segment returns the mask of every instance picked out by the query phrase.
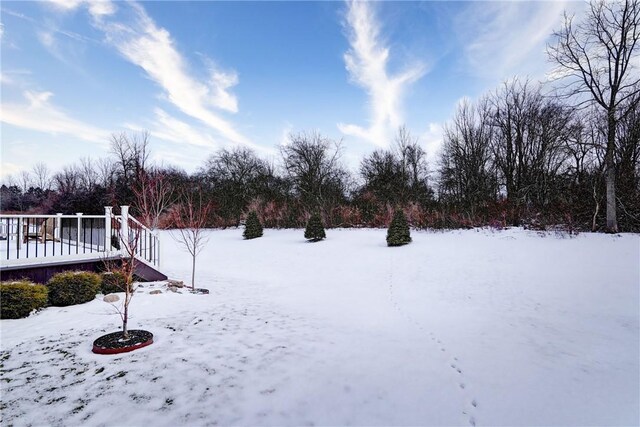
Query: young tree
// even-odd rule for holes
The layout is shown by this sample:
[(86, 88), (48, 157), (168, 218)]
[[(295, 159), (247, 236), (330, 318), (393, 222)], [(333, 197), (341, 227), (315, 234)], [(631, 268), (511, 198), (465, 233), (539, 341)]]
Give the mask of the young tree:
[(567, 82), (560, 90), (562, 96), (572, 97), (580, 105), (596, 104), (606, 113), (607, 127), (607, 136), (605, 162), (606, 204), (607, 230), (614, 233), (618, 231), (616, 208), (615, 161), (616, 130), (621, 119), (637, 107), (637, 102), (627, 103), (640, 92), (640, 75), (634, 68), (640, 36), (640, 2), (636, 0), (619, 0), (613, 1), (591, 0), (585, 19), (576, 25), (573, 16), (565, 15), (563, 26), (554, 33), (555, 43), (548, 46), (547, 52), (550, 59), (558, 65), (557, 76)]
[(192, 265), (191, 288), (195, 291), (195, 278), (196, 258), (208, 240), (208, 236), (205, 229), (211, 210), (211, 202), (203, 202), (201, 190), (196, 192), (190, 192), (183, 194), (181, 198), (182, 202), (175, 206), (174, 215), (174, 225), (177, 229), (172, 231), (172, 237), (186, 249), (191, 256), (192, 260)]
[(244, 239), (252, 239), (260, 237), (263, 235), (263, 228), (257, 215), (256, 211), (251, 211), (248, 215), (246, 220), (245, 229), (243, 235)]
[(410, 231), (405, 215), (401, 209), (397, 209), (388, 229), (386, 240), (388, 246), (401, 246), (411, 242)]
[(120, 226), (117, 231), (118, 240), (120, 243), (120, 248), (123, 249), (124, 255), (120, 264), (114, 264), (113, 262), (105, 261), (107, 271), (118, 273), (124, 278), (124, 283), (118, 284), (125, 295), (121, 307), (114, 305), (120, 316), (122, 321), (122, 330), (124, 340), (129, 339), (128, 329), (129, 311), (129, 306), (137, 288), (134, 284), (134, 275), (136, 264), (136, 260), (135, 255), (138, 249), (141, 234), (138, 229), (130, 227), (128, 223), (127, 227)]
[(304, 237), (312, 242), (316, 242), (326, 238), (326, 234), (319, 213), (314, 212), (309, 219), (306, 226)]

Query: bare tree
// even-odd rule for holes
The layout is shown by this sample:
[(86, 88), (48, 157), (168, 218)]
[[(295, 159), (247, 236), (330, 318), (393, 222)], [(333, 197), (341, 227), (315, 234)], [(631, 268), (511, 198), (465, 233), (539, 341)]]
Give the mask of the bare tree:
[(176, 205), (174, 209), (174, 225), (176, 229), (171, 232), (172, 237), (185, 248), (192, 258), (191, 288), (195, 291), (195, 280), (196, 258), (208, 240), (208, 236), (205, 229), (212, 206), (210, 202), (204, 202), (202, 198), (202, 192), (197, 190), (197, 195), (193, 192), (183, 193), (180, 198), (182, 202)]
[(19, 173), (17, 178), (18, 180), (18, 184), (24, 195), (25, 192), (26, 193), (33, 184), (32, 176), (31, 175), (28, 171), (24, 170)]
[(50, 190), (51, 186), (51, 174), (50, 170), (46, 164), (42, 162), (39, 162), (34, 165), (32, 169), (32, 173), (34, 182), (36, 186), (44, 191)]
[(565, 166), (568, 155), (565, 142), (570, 138), (572, 114), (570, 110), (559, 103), (556, 99), (543, 97), (540, 87), (526, 80), (522, 82), (516, 78), (504, 83), (502, 88), (490, 96), (493, 130), (492, 141), (494, 160), (501, 177), (507, 199), (516, 206), (534, 204), (540, 208), (549, 202), (552, 184), (561, 169)]
[(557, 74), (566, 82), (560, 89), (561, 95), (577, 99), (579, 105), (595, 103), (605, 111), (607, 119), (607, 137), (605, 161), (606, 204), (607, 230), (611, 232), (618, 232), (616, 206), (615, 167), (614, 154), (616, 142), (616, 129), (621, 118), (637, 107), (637, 103), (625, 104), (628, 100), (635, 98), (640, 90), (640, 77), (633, 64), (637, 53), (637, 46), (640, 39), (640, 3), (636, 0), (619, 0), (613, 1), (591, 0), (585, 21), (575, 25), (573, 16), (566, 15), (562, 28), (554, 33), (555, 43), (547, 47), (548, 55), (552, 61), (558, 64)]
[(135, 196), (134, 205), (140, 216), (142, 223), (153, 230), (157, 228), (160, 217), (175, 200), (174, 193), (174, 187), (168, 178), (158, 169), (153, 171), (145, 172), (134, 186), (133, 191)]
[(410, 200), (424, 204), (430, 197), (430, 191), (427, 184), (428, 171), (426, 159), (426, 153), (419, 144), (417, 138), (412, 137), (409, 131), (404, 126), (399, 128), (392, 150), (376, 150), (361, 161), (359, 173), (364, 182), (364, 191), (371, 191), (381, 202), (394, 204), (405, 203)]
[(80, 188), (80, 179), (79, 174), (76, 167), (72, 166), (65, 166), (62, 171), (54, 175), (54, 180), (58, 192), (64, 195), (68, 195), (77, 193)]
[(233, 149), (223, 149), (208, 158), (201, 172), (205, 179), (208, 187), (213, 191), (216, 201), (221, 208), (222, 215), (235, 220), (236, 227), (240, 222), (241, 216), (250, 201), (258, 196), (258, 189), (261, 179), (270, 172), (268, 163), (256, 156), (255, 151), (245, 148), (237, 147)]
[(415, 201), (420, 201), (424, 202), (428, 194), (427, 180), (428, 176), (427, 155), (423, 148), (418, 144), (418, 139), (413, 137), (406, 127), (403, 126), (399, 128), (398, 133), (395, 139), (395, 150), (401, 166), (401, 171), (405, 187), (408, 193), (406, 196)]
[(128, 188), (139, 178), (145, 170), (147, 165), (149, 154), (149, 132), (143, 131), (139, 133), (134, 133), (130, 135), (126, 133), (115, 134), (111, 136), (111, 151), (116, 159), (115, 163), (117, 168), (117, 172), (122, 181), (123, 185)]
[(118, 272), (123, 275), (125, 283), (118, 286), (124, 293), (124, 300), (120, 307), (114, 304), (112, 304), (120, 316), (122, 321), (123, 340), (129, 339), (128, 329), (129, 311), (129, 306), (135, 294), (137, 287), (134, 281), (134, 274), (137, 261), (135, 255), (137, 252), (141, 236), (140, 230), (136, 228), (128, 227), (128, 235), (124, 235), (122, 226), (120, 227), (117, 234), (120, 246), (124, 251), (124, 255), (120, 263), (116, 263), (109, 261), (105, 261), (106, 271)]
[(447, 124), (444, 129), (444, 143), (441, 153), (439, 169), (439, 190), (441, 201), (448, 201), (463, 206), (471, 216), (475, 216), (480, 208), (484, 207), (489, 202), (495, 200), (497, 191), (494, 167), (492, 162), (491, 141), (492, 137), (491, 112), (487, 98), (481, 100), (475, 105), (471, 104), (468, 100), (464, 100), (459, 106), (451, 123)]
[(116, 176), (116, 166), (114, 162), (108, 157), (104, 157), (97, 160), (95, 164), (96, 170), (98, 177), (98, 181), (101, 186), (105, 188), (109, 188), (113, 186)]
[(90, 157), (84, 157), (86, 158), (81, 158), (77, 169), (81, 185), (82, 188), (87, 191), (93, 191), (98, 184), (100, 178), (96, 166), (93, 161)]
[(335, 142), (323, 136), (317, 132), (291, 134), (289, 143), (281, 147), (281, 153), (285, 170), (288, 176), (292, 181), (304, 205), (311, 211), (322, 207), (326, 211), (343, 198), (347, 187), (348, 175), (340, 163), (341, 147), (340, 142)]

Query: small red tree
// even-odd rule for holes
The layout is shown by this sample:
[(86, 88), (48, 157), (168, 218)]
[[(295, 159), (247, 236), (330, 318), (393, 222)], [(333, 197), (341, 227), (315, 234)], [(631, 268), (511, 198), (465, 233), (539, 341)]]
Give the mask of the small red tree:
[(192, 260), (191, 288), (195, 291), (195, 276), (196, 258), (208, 240), (208, 236), (205, 231), (205, 227), (212, 209), (211, 203), (202, 201), (202, 194), (199, 190), (195, 196), (192, 192), (183, 194), (181, 198), (183, 201), (175, 206), (173, 223), (176, 229), (171, 232), (172, 237), (186, 249), (191, 256)]
[(134, 286), (134, 275), (136, 263), (135, 255), (137, 251), (141, 234), (137, 228), (126, 228), (127, 232), (123, 232), (125, 228), (121, 226), (117, 233), (120, 242), (120, 246), (123, 251), (123, 256), (120, 264), (107, 261), (105, 263), (107, 271), (120, 273), (124, 278), (124, 283), (118, 284), (118, 286), (125, 294), (124, 300), (121, 307), (112, 304), (116, 309), (121, 317), (123, 336), (125, 340), (129, 338), (128, 329), (129, 307), (131, 301), (135, 293), (137, 286)]

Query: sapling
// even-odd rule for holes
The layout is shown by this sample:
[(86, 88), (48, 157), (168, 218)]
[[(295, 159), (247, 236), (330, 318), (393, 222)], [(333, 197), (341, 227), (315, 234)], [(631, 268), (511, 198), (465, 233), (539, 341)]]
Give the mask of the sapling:
[(191, 289), (195, 291), (195, 280), (196, 258), (208, 240), (208, 236), (204, 229), (213, 205), (209, 202), (205, 203), (202, 199), (201, 192), (198, 192), (197, 198), (193, 193), (189, 192), (182, 197), (183, 202), (177, 205), (174, 212), (174, 222), (175, 230), (172, 230), (171, 234), (174, 239), (184, 247), (191, 256), (192, 262)]

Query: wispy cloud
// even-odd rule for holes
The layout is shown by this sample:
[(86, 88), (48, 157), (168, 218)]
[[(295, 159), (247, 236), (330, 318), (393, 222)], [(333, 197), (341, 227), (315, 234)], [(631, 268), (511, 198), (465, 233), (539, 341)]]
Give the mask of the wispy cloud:
[(343, 133), (361, 138), (381, 147), (388, 146), (392, 136), (403, 123), (402, 104), (403, 95), (408, 86), (416, 81), (426, 73), (426, 66), (420, 62), (406, 66), (403, 71), (393, 75), (388, 72), (390, 52), (380, 35), (380, 25), (376, 18), (371, 3), (362, 1), (349, 1), (345, 24), (348, 34), (350, 49), (343, 57), (352, 82), (364, 88), (369, 97), (370, 124), (367, 128), (353, 124), (339, 123), (338, 127)]
[(233, 124), (221, 116), (219, 111), (238, 112), (237, 97), (228, 90), (238, 83), (238, 75), (233, 71), (224, 71), (216, 67), (212, 60), (206, 60), (210, 77), (205, 80), (200, 80), (192, 75), (189, 71), (187, 62), (177, 48), (168, 30), (158, 26), (140, 4), (130, 3), (129, 7), (133, 13), (133, 19), (127, 22), (110, 19), (101, 16), (95, 17), (94, 25), (104, 32), (109, 43), (114, 46), (124, 58), (143, 69), (148, 77), (162, 88), (167, 99), (183, 113), (200, 121), (218, 133), (222, 138), (237, 143), (252, 145), (249, 139), (236, 130)]
[(564, 10), (572, 7), (570, 3), (565, 1), (541, 2), (519, 2), (472, 2), (454, 19), (454, 26), (464, 53), (462, 66), (467, 68), (473, 74), (484, 78), (503, 79), (518, 74), (524, 74), (541, 77), (547, 67), (545, 51), (545, 42), (560, 22)]
[[(203, 62), (208, 74), (207, 78), (199, 79), (190, 72), (188, 63), (179, 50), (169, 31), (157, 25), (147, 13), (142, 5), (135, 2), (122, 3), (117, 10), (115, 3), (109, 0), (96, 1), (84, 0), (50, 0), (50, 4), (55, 8), (65, 11), (74, 10), (80, 7), (87, 7), (92, 17), (92, 24), (104, 33), (107, 42), (112, 46), (127, 60), (143, 69), (147, 77), (163, 89), (163, 97), (186, 115), (198, 120), (214, 131), (225, 142), (239, 143), (255, 147), (248, 138), (239, 132), (233, 124), (222, 116), (222, 112), (238, 113), (238, 98), (229, 90), (239, 83), (238, 74), (232, 70), (222, 70), (211, 58), (204, 58)], [(174, 118), (161, 109), (155, 109), (157, 134), (164, 134), (167, 141), (172, 141), (188, 139), (198, 145), (210, 145), (215, 143), (210, 136), (197, 131), (187, 123)], [(181, 130), (189, 133), (180, 139), (176, 132)]]
[(110, 132), (85, 123), (72, 117), (51, 102), (53, 92), (41, 91), (23, 91), (24, 103), (2, 103), (0, 113), (0, 121), (10, 125), (51, 134), (60, 134), (69, 135), (87, 141), (98, 143), (106, 143)]
[(95, 18), (99, 18), (105, 16), (114, 14), (117, 9), (113, 1), (109, 0), (47, 0), (47, 3), (60, 10), (70, 11), (76, 9), (81, 6), (86, 5), (91, 15)]
[(201, 129), (196, 128), (185, 122), (175, 118), (160, 108), (156, 108), (154, 112), (155, 116), (154, 120), (150, 124), (149, 131), (153, 136), (173, 143), (197, 146), (211, 148), (216, 148), (220, 146), (219, 142)]

